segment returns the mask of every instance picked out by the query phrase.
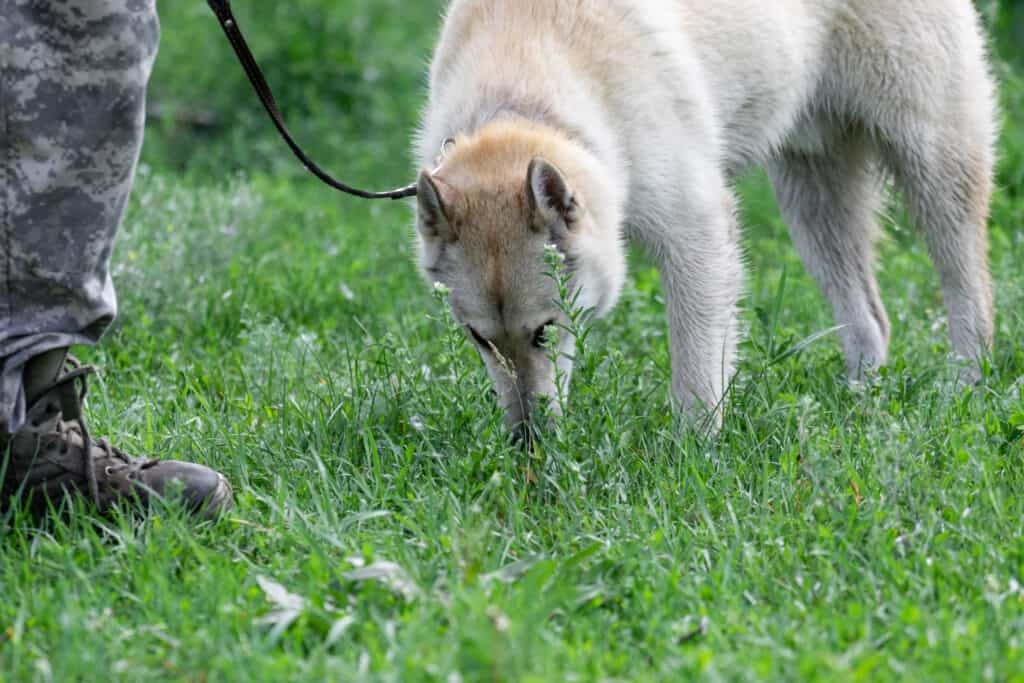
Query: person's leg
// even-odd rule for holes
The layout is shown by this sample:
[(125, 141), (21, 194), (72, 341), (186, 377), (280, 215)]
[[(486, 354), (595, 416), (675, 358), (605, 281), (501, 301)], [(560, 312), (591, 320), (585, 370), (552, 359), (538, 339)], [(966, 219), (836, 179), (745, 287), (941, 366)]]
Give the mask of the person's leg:
[(136, 460), (90, 438), (79, 413), (85, 376), (64, 364), (67, 349), (74, 345), (96, 343), (116, 315), (116, 300), (108, 268), (114, 239), (129, 194), (143, 135), (145, 92), (160, 37), (155, 0), (0, 0), (0, 164), (0, 401), (0, 445), (11, 452), (3, 461), (3, 504), (15, 488), (51, 498), (65, 490), (89, 494), (103, 506), (132, 491), (136, 482), (159, 493), (175, 478), (198, 503), (213, 495), (218, 506), (230, 499), (230, 488), (220, 475), (199, 466)]
[(116, 314), (116, 300), (108, 270), (112, 244), (129, 192), (142, 139), (145, 89), (157, 49), (159, 28), (154, 0), (73, 0), (61, 3), (32, 0), (3, 0), (0, 42), (6, 53), (0, 69), (0, 163), (3, 173), (0, 218), (0, 431), (14, 433), (24, 422), (26, 404), (22, 373), (29, 360), (49, 350), (96, 343)]

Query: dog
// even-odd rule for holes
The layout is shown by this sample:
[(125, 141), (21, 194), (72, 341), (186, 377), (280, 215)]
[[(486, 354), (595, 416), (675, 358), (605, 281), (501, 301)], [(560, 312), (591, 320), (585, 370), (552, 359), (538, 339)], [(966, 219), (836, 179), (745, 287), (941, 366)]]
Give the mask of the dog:
[(543, 253), (548, 244), (563, 254), (577, 304), (601, 317), (614, 307), (626, 278), (626, 241), (641, 244), (657, 265), (663, 282), (670, 338), (673, 394), (686, 415), (720, 424), (722, 399), (734, 372), (743, 266), (731, 179), (755, 164), (767, 169), (795, 247), (833, 309), (849, 375), (858, 378), (886, 363), (890, 329), (874, 273), (877, 220), (886, 184), (891, 178), (923, 235), (942, 285), (953, 349), (975, 380), (994, 333), (986, 235), (997, 132), (995, 91), (979, 17), (970, 0), (454, 0), (448, 8), (430, 72), (429, 94), (415, 142), (419, 173), (416, 227), (420, 268), (428, 282), (446, 285), (453, 315), (466, 329), (486, 364), (510, 427), (525, 428), (537, 403), (554, 397), (571, 374), (574, 337), (562, 332), (552, 353), (545, 342), (552, 327), (567, 325)]

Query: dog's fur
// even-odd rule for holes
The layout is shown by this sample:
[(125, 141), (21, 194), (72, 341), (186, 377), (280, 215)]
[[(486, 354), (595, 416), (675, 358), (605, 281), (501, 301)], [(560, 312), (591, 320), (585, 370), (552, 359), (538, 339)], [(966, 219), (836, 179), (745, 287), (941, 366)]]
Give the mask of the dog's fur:
[[(417, 220), (422, 268), (428, 280), (449, 286), (454, 316), (473, 331), (511, 425), (527, 420), (536, 397), (555, 393), (555, 371), (547, 352), (533, 344), (546, 323), (562, 322), (542, 257), (544, 245), (554, 243), (565, 254), (581, 304), (603, 314), (615, 304), (625, 276), (624, 237), (641, 243), (658, 263), (666, 295), (674, 395), (692, 413), (718, 406), (733, 371), (742, 267), (730, 178), (753, 163), (767, 166), (793, 240), (834, 311), (849, 371), (854, 376), (885, 363), (890, 329), (873, 272), (876, 223), (885, 175), (890, 173), (923, 233), (942, 282), (954, 351), (976, 367), (992, 339), (993, 317), (986, 235), (996, 129), (994, 92), (978, 17), (968, 0), (453, 0), (432, 65), (430, 94), (416, 146), (421, 168), (433, 168), (442, 141), (456, 141), (434, 172), (421, 172)], [(573, 340), (561, 335), (562, 363), (568, 372)]]

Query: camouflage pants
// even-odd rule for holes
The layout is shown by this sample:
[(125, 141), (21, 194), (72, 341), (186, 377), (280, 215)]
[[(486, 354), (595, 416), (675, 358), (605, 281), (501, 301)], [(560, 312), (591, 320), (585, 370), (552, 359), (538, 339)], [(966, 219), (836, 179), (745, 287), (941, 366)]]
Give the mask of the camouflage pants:
[(145, 90), (160, 36), (154, 0), (0, 0), (0, 267), (0, 434), (15, 432), (24, 422), (23, 368), (30, 358), (51, 349), (96, 342), (114, 318), (117, 304), (108, 268), (113, 241), (126, 203), (142, 139)]

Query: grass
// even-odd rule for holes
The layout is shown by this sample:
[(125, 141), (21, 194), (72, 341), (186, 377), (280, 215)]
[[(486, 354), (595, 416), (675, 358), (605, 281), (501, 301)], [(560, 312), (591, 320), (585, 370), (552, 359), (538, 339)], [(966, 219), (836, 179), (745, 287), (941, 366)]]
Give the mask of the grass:
[[(187, 169), (172, 153), (186, 129), (157, 120), (115, 258), (122, 317), (103, 345), (82, 355), (106, 369), (90, 403), (93, 428), (132, 450), (201, 461), (224, 471), (235, 485), (237, 504), (230, 517), (196, 527), (172, 507), (100, 520), (85, 509), (38, 526), (15, 514), (0, 523), (0, 681), (619, 680), (1024, 680), (1024, 232), (1024, 82), (1010, 66), (1001, 68), (1007, 124), (992, 225), (993, 269), (1000, 315), (994, 353), (984, 383), (970, 391), (956, 388), (937, 283), (920, 241), (895, 212), (882, 245), (880, 280), (894, 328), (891, 366), (867, 386), (848, 385), (835, 337), (802, 342), (833, 325), (826, 305), (800, 265), (761, 177), (742, 182), (749, 272), (743, 358), (721, 437), (708, 443), (677, 429), (670, 412), (666, 335), (657, 274), (637, 256), (623, 301), (611, 318), (596, 324), (573, 384), (571, 411), (531, 457), (510, 446), (478, 360), (413, 267), (409, 212), (397, 204), (365, 204), (333, 195), (296, 173), (267, 136), (242, 149), (235, 131), (214, 129)], [(373, 178), (403, 179), (405, 134), (384, 128), (357, 143), (333, 144), (356, 124), (344, 119), (321, 146), (331, 165)], [(166, 75), (175, 55), (192, 68), (210, 58), (202, 51), (189, 63), (180, 27), (217, 35), (193, 5), (165, 7), (165, 55), (152, 96), (187, 103), (189, 78)], [(365, 1), (327, 13), (342, 28), (377, 11), (401, 26), (390, 3)], [(411, 121), (420, 96), (412, 90), (381, 121)], [(406, 46), (396, 64), (417, 63), (432, 38), (427, 32)], [(319, 118), (300, 124), (310, 136), (333, 125)]]

